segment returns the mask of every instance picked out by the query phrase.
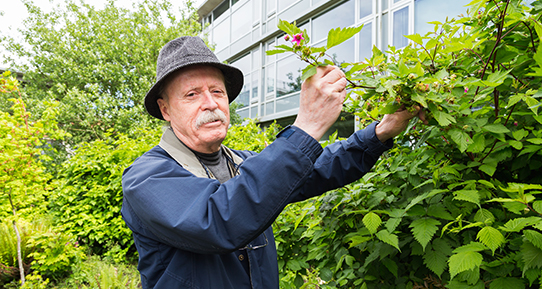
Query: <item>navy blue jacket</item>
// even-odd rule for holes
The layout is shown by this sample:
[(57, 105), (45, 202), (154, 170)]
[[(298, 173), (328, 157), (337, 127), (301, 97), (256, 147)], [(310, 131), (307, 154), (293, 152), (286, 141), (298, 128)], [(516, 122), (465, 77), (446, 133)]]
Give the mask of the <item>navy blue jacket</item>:
[(234, 151), (243, 161), (238, 168), (240, 174), (222, 184), (217, 180), (196, 176), (184, 168), (163, 149), (158, 145), (140, 157), (124, 172), (123, 179), (124, 200), (121, 212), (126, 223), (133, 232), (134, 239), (139, 255), (139, 269), (143, 288), (236, 288), (279, 288), (277, 257), (271, 224), (287, 204), (303, 200), (345, 185), (359, 178), (369, 171), (383, 152), (392, 146), (393, 141), (382, 144), (375, 135), (375, 122), (367, 128), (359, 131), (346, 140), (330, 145), (323, 149), (319, 143), (299, 128), (290, 127), (282, 131), (276, 140), (260, 153), (244, 151)]

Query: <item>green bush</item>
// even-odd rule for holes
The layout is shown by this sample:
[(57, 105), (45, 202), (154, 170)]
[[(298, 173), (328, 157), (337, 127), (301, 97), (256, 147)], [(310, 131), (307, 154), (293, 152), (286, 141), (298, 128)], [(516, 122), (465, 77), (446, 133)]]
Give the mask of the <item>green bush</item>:
[[(289, 289), (316, 283), (321, 288), (537, 288), (542, 286), (542, 188), (542, 118), (539, 114), (542, 76), (541, 17), (542, 1), (535, 1), (528, 7), (516, 0), (502, 1), (475, 0), (471, 3), (469, 15), (456, 21), (436, 24), (434, 31), (425, 36), (410, 35), (411, 44), (400, 50), (391, 47), (384, 53), (374, 47), (372, 57), (363, 63), (344, 63), (342, 67), (351, 83), (347, 109), (364, 119), (375, 118), (403, 107), (422, 106), (428, 115), (429, 125), (421, 125), (414, 120), (405, 133), (397, 138), (395, 147), (383, 156), (370, 173), (357, 182), (316, 199), (288, 207), (275, 225), (281, 274), (281, 287)], [(304, 78), (314, 73), (316, 64), (331, 61), (319, 59), (329, 49), (356, 34), (360, 28), (340, 28), (330, 31), (326, 47), (309, 47), (308, 37), (301, 45), (281, 46), (269, 53), (293, 52), (310, 64), (304, 72)], [(289, 35), (305, 33), (290, 23), (281, 22), (279, 26)]]
[(65, 232), (75, 235), (81, 244), (88, 246), (92, 253), (104, 256), (109, 256), (118, 261), (127, 259), (132, 261), (137, 259), (131, 232), (124, 222), (120, 213), (122, 202), (122, 173), (135, 159), (158, 143), (161, 133), (160, 127), (150, 131), (140, 131), (134, 139), (123, 134), (113, 135), (107, 140), (100, 140), (82, 144), (76, 149), (76, 153), (68, 161), (64, 163), (59, 177), (55, 184), (58, 189), (52, 194), (49, 204), (55, 223), (65, 228)]

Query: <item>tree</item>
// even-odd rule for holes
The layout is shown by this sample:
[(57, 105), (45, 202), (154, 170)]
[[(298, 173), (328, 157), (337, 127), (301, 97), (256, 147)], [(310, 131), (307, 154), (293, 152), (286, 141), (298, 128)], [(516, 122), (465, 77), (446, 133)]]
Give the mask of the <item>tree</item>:
[[(385, 52), (373, 47), (373, 55), (367, 62), (342, 64), (350, 84), (349, 100), (345, 104), (348, 111), (368, 120), (402, 108), (411, 109), (415, 105), (423, 107), (431, 120), (427, 126), (412, 121), (406, 132), (396, 139), (396, 146), (378, 162), (373, 171), (354, 184), (328, 194), (303, 206), (291, 207), (294, 212), (286, 212), (276, 224), (277, 245), (284, 288), (314, 283), (326, 288), (497, 288), (522, 288), (542, 285), (542, 178), (539, 172), (542, 167), (542, 117), (539, 113), (541, 108), (542, 56), (542, 1), (535, 1), (528, 6), (518, 0), (494, 1), (476, 0), (471, 2), (469, 14), (458, 19), (435, 24), (435, 30), (425, 35), (406, 36), (412, 42), (401, 50), (390, 46)], [(302, 40), (289, 46), (284, 44), (268, 54), (293, 52), (309, 64), (302, 76), (306, 79), (315, 73), (317, 65), (333, 64), (333, 60), (325, 59), (326, 51), (358, 33), (362, 27), (337, 28), (330, 31), (325, 47), (311, 47), (306, 32), (282, 20), (278, 26), (292, 38)]]
[[(11, 220), (17, 237), (17, 257), (21, 282), (25, 283), (25, 272), (21, 250), (21, 238), (19, 228), (17, 224), (21, 214), (26, 215), (33, 214), (37, 215), (45, 209), (45, 200), (49, 191), (47, 183), (51, 178), (44, 171), (44, 167), (40, 160), (43, 156), (42, 151), (48, 146), (47, 140), (60, 139), (65, 135), (58, 128), (54, 119), (58, 111), (54, 104), (50, 103), (43, 112), (43, 120), (32, 122), (22, 99), (18, 97), (9, 99), (13, 104), (12, 113), (0, 112), (0, 162), (2, 166), (0, 172), (0, 189), (2, 201), (0, 206), (3, 210), (0, 215)], [(3, 98), (18, 93), (18, 81), (7, 72), (0, 79), (0, 94)], [(7, 207), (13, 216), (8, 217), (5, 211)]]
[(21, 44), (11, 38), (4, 39), (7, 43), (6, 48), (20, 58), (29, 60), (27, 65), (16, 65), (16, 60), (11, 60), (12, 65), (24, 72), (24, 93), (28, 99), (28, 105), (38, 118), (44, 110), (43, 101), (53, 99), (59, 101), (61, 113), (58, 117), (59, 126), (73, 136), (66, 142), (71, 145), (106, 137), (107, 133), (132, 133), (135, 128), (146, 127), (155, 122), (145, 113), (142, 103), (144, 95), (154, 81), (156, 60), (160, 49), (168, 41), (184, 35), (198, 35), (201, 31), (196, 12), (190, 1), (186, 2), (186, 8), (179, 18), (173, 13), (171, 4), (166, 0), (146, 0), (134, 5), (134, 11), (116, 7), (112, 0), (101, 10), (81, 1), (67, 0), (53, 11), (46, 14), (29, 0), (23, 0), (30, 14), (24, 22), (26, 28), (21, 31), (25, 39)]

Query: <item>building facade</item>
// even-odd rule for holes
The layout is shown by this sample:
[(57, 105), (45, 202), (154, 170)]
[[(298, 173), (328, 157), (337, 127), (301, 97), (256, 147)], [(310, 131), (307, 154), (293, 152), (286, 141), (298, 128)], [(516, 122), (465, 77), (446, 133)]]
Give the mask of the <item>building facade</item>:
[[(276, 120), (292, 119), (298, 112), (301, 70), (306, 65), (292, 54), (282, 54), (267, 56), (265, 51), (285, 42), (283, 34), (277, 27), (278, 20), (295, 21), (301, 29), (306, 29), (309, 34), (312, 45), (321, 46), (325, 45), (328, 31), (333, 28), (342, 27), (356, 27), (363, 25), (361, 32), (351, 39), (334, 48), (330, 52), (336, 63), (361, 61), (370, 57), (373, 45), (382, 50), (390, 45), (400, 49), (408, 44), (408, 39), (404, 35), (418, 33), (423, 35), (434, 27), (426, 22), (444, 21), (446, 17), (456, 17), (460, 14), (466, 14), (466, 6), (471, 0), (444, 1), (440, 0), (206, 0), (198, 10), (202, 23), (207, 26), (204, 31), (211, 43), (215, 45), (215, 53), (221, 61), (226, 61), (244, 71), (245, 80), (243, 89), (236, 101), (241, 107), (236, 111), (244, 118), (255, 118), (264, 123)], [(349, 118), (350, 126), (354, 128), (353, 119)]]

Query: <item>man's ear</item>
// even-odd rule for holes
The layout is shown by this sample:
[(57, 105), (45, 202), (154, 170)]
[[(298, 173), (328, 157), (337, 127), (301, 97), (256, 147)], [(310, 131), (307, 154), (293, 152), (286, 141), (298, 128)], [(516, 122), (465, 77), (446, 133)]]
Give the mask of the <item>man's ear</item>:
[(156, 100), (159, 107), (163, 117), (166, 121), (170, 121), (171, 118), (170, 117), (168, 108), (169, 108), (168, 104), (164, 99), (160, 98)]

